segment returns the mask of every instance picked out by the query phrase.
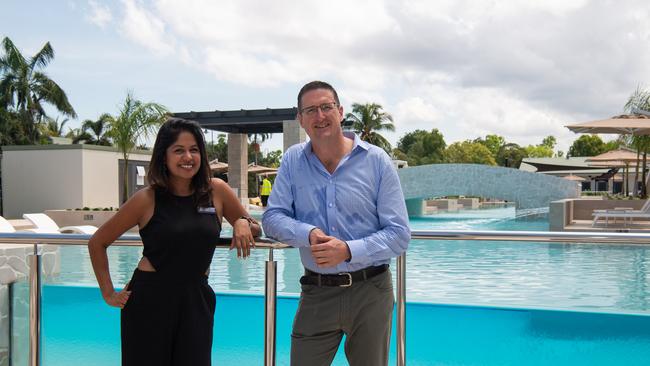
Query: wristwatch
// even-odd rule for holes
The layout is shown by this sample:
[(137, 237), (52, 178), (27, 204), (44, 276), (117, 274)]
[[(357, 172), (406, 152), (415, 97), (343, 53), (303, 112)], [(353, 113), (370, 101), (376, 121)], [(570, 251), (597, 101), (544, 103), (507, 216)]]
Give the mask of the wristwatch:
[(254, 224), (258, 224), (256, 220), (249, 216), (244, 215), (240, 217), (237, 220), (243, 219), (249, 222), (249, 226), (253, 225)]

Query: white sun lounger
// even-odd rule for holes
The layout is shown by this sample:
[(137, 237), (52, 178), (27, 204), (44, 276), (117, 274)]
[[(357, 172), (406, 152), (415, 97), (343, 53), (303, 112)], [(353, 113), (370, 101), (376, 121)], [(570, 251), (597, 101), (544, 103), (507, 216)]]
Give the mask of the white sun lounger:
[(4, 217), (0, 216), (0, 233), (12, 233), (21, 232), (44, 233), (53, 233), (53, 231), (49, 230), (36, 228), (16, 230), (14, 226), (7, 220)]
[(12, 224), (7, 220), (4, 217), (0, 216), (0, 233), (12, 233), (16, 232), (16, 231)]
[(636, 210), (623, 208), (616, 209), (598, 210), (594, 210), (592, 214), (594, 218), (593, 220), (592, 227), (596, 226), (597, 222), (601, 219), (605, 219), (605, 226), (607, 227), (610, 218), (613, 219), (622, 218), (626, 227), (629, 219), (630, 224), (634, 219), (646, 219), (650, 220), (650, 198), (644, 204), (640, 210)]
[(97, 227), (90, 225), (68, 226), (64, 227), (60, 227), (48, 216), (42, 213), (32, 213), (28, 214), (24, 214), (23, 218), (31, 222), (36, 228), (31, 231), (42, 233), (65, 233), (88, 234), (93, 234), (97, 229)]

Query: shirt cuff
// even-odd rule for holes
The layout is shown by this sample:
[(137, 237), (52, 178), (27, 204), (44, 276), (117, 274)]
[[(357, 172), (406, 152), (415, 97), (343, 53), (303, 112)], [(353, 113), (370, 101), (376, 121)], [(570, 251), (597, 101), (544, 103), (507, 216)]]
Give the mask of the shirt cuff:
[(369, 262), (369, 258), (366, 254), (367, 252), (365, 248), (365, 243), (364, 239), (359, 239), (355, 240), (350, 240), (346, 242), (350, 250), (351, 256), (349, 263), (365, 263)]
[(310, 245), (309, 236), (311, 231), (317, 227), (306, 223), (298, 223), (295, 231), (296, 235), (296, 241), (293, 246), (298, 248), (301, 247), (309, 247)]

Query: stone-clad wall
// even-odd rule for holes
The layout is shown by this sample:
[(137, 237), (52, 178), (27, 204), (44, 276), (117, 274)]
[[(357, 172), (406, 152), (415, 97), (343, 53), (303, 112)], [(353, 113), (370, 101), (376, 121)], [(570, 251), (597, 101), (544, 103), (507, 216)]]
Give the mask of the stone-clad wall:
[[(0, 366), (8, 366), (9, 342), (9, 301), (8, 284), (18, 281), (24, 281), (28, 276), (30, 267), (28, 258), (33, 252), (33, 245), (11, 244), (1, 244), (0, 249)], [(26, 287), (25, 290), (14, 294), (14, 332), (16, 336), (14, 340), (16, 345), (23, 345), (28, 337), (28, 321), (29, 311), (28, 298), (29, 294)], [(60, 260), (57, 246), (42, 245), (38, 248), (42, 256), (42, 275), (46, 276), (58, 273), (60, 268)], [(27, 350), (17, 349), (13, 360), (13, 364), (26, 364)]]
[(578, 185), (572, 181), (543, 174), (527, 172), (516, 169), (474, 164), (433, 164), (399, 169), (398, 173), (406, 200), (414, 200), (435, 197), (458, 195), (497, 198), (515, 202), (517, 209), (548, 207), (551, 201), (579, 197), (580, 190)]

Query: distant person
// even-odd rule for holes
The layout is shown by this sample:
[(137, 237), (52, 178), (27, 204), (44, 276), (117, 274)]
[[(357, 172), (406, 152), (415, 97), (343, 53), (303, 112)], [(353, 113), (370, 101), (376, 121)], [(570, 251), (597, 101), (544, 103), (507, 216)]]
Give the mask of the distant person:
[[(233, 227), (231, 249), (236, 248), (238, 257), (248, 257), (255, 237), (260, 234), (260, 226), (252, 220), (228, 185), (219, 179), (211, 178), (202, 131), (197, 123), (179, 119), (171, 119), (162, 125), (156, 139), (147, 176), (149, 186), (135, 193), (110, 220), (100, 227), (90, 240), (88, 246), (93, 267), (103, 298), (109, 305), (121, 308), (122, 366), (194, 365), (211, 365), (215, 295), (207, 280), (209, 267), (220, 235), (222, 218), (226, 219)], [(106, 251), (113, 241), (135, 225), (139, 226), (144, 248), (143, 253), (131, 280), (123, 290), (116, 292), (111, 279)]]
[(390, 258), (398, 256), (407, 249), (410, 237), (406, 207), (397, 173), (389, 157), (382, 149), (361, 140), (354, 134), (342, 131), (343, 108), (333, 87), (325, 82), (315, 81), (303, 86), (298, 95), (298, 120), (310, 138), (309, 142), (291, 146), (284, 155), (267, 208), (263, 217), (263, 225), (266, 235), (299, 248), (306, 274), (300, 280), (302, 292), (292, 331), (291, 366), (318, 366), (331, 364), (343, 335), (346, 335), (345, 351), (349, 365), (387, 365), (394, 297), (391, 276), (388, 266)]
[(270, 180), (265, 176), (262, 181), (261, 183), (260, 194), (261, 200), (263, 207), (267, 207), (268, 200), (270, 195), (272, 191), (272, 184)]

